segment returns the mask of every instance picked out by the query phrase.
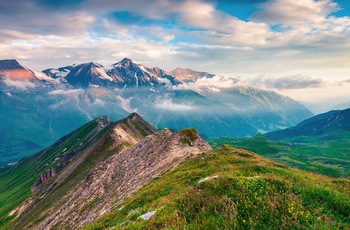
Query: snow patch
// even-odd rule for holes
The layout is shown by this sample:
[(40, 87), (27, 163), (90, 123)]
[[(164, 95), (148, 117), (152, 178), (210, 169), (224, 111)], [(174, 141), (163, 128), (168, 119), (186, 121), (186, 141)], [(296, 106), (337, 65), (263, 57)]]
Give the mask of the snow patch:
[(13, 95), (9, 92), (4, 93), (8, 96), (11, 96), (9, 97), (13, 96)]
[(144, 72), (150, 74), (150, 72), (146, 70), (144, 66), (140, 65), (139, 68)]
[(154, 214), (155, 216), (156, 210), (153, 211), (149, 212), (148, 212), (138, 217), (138, 220), (140, 218), (145, 220), (149, 220)]
[(131, 61), (131, 62), (137, 65), (140, 65), (140, 63), (136, 61), (132, 60)]
[(135, 72), (134, 76), (136, 80), (136, 87), (138, 87), (138, 78)]
[(106, 72), (101, 68), (96, 68), (96, 72), (97, 71), (99, 76), (97, 76), (101, 79), (110, 80), (108, 81), (113, 81), (113, 78), (112, 78), (106, 74)]
[(213, 175), (215, 176), (207, 177), (198, 181), (198, 185), (199, 184), (205, 181), (211, 180), (219, 177), (217, 176), (219, 175)]
[(99, 85), (91, 84), (90, 82), (89, 86), (95, 88), (99, 88)]

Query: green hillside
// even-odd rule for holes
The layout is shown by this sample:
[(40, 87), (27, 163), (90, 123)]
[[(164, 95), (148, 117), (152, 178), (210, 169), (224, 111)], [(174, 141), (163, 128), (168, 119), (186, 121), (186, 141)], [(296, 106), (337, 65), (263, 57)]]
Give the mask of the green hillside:
[(350, 181), (345, 179), (334, 179), (294, 169), (267, 159), (245, 150), (232, 148), (226, 144), (218, 149), (187, 160), (178, 166), (175, 170), (167, 172), (144, 187), (133, 196), (128, 198), (113, 211), (104, 215), (91, 224), (84, 227), (84, 229), (346, 229), (350, 227)]
[(346, 137), (350, 133), (341, 132), (333, 133), (333, 137), (328, 140), (323, 137), (313, 136), (315, 137), (296, 137), (296, 138), (284, 141), (277, 141), (271, 140), (261, 135), (249, 138), (225, 138), (227, 137), (209, 139), (208, 142), (214, 148), (224, 143), (239, 148), (250, 150), (260, 155), (276, 161), (281, 162), (293, 167), (321, 174), (333, 177), (343, 177), (350, 178), (350, 137)]
[[(29, 157), (23, 159), (15, 165), (11, 167), (5, 166), (1, 168), (0, 173), (0, 199), (0, 226), (4, 226), (17, 215), (13, 215), (7, 218), (7, 215), (25, 200), (32, 193), (30, 188), (34, 187), (36, 181), (44, 171), (59, 165), (59, 159), (63, 159), (67, 153), (71, 153), (72, 155), (81, 153), (73, 150), (80, 150), (88, 148), (94, 140), (98, 140), (105, 131), (105, 129), (99, 129), (98, 127), (97, 118), (81, 127), (76, 131), (62, 138), (53, 145)], [(73, 159), (74, 155), (69, 157)]]
[[(272, 141), (261, 135), (251, 138), (241, 139), (219, 138), (210, 140), (211, 146), (221, 146), (214, 150), (202, 139), (194, 129), (187, 129), (173, 133), (168, 129), (157, 131), (134, 112), (123, 120), (113, 122), (106, 117), (99, 117), (59, 140), (53, 145), (29, 157), (25, 158), (15, 165), (0, 168), (0, 229), (152, 229), (348, 229), (350, 225), (350, 180), (343, 178), (332, 178), (289, 167), (284, 164), (264, 158), (261, 155), (299, 167), (333, 176), (349, 176), (350, 163), (344, 160), (348, 153), (332, 152), (332, 159), (330, 149), (348, 148), (349, 143), (336, 143), (333, 139), (322, 142), (323, 147), (311, 145), (316, 137), (309, 139), (310, 143), (278, 142)], [(337, 168), (331, 162), (329, 166), (323, 161), (327, 158), (329, 162), (338, 160), (343, 168)], [(254, 150), (258, 155), (250, 151), (220, 144), (220, 142)]]

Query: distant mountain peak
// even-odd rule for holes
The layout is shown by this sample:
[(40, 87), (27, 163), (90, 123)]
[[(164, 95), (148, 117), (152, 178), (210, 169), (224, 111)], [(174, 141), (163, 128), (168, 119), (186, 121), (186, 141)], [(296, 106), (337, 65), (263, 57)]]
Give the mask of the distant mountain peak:
[(124, 58), (120, 61), (112, 65), (113, 68), (117, 68), (120, 67), (118, 68), (124, 67), (124, 68), (129, 66), (131, 65), (140, 66), (144, 66), (138, 62), (137, 62), (126, 57)]
[(264, 135), (269, 138), (274, 140), (278, 140), (292, 138), (299, 136), (311, 136), (328, 135), (332, 132), (345, 130), (350, 131), (350, 108), (343, 110), (334, 110), (321, 114), (319, 114), (303, 121), (297, 125), (293, 127), (268, 133)]
[(178, 67), (173, 70), (167, 73), (175, 77), (176, 80), (183, 82), (192, 82), (197, 80), (201, 78), (211, 78), (215, 76), (214, 74), (211, 74), (207, 72), (203, 72), (197, 71), (190, 69), (186, 69)]
[(6, 59), (4, 60), (0, 60), (0, 77), (2, 77), (13, 80), (35, 80), (36, 78), (34, 74), (30, 71), (22, 66), (14, 59)]

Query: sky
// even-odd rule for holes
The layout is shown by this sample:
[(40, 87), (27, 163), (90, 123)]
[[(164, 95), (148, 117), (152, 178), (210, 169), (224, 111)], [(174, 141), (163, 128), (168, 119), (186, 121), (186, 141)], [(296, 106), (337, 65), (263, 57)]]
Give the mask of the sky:
[(108, 67), (126, 57), (130, 58), (150, 67), (157, 66), (166, 70), (171, 70), (177, 67), (187, 68), (240, 79), (259, 87), (272, 90), (300, 101), (309, 102), (328, 107), (350, 100), (350, 1), (346, 0), (193, 0), (45, 0), (0, 0), (0, 59), (16, 59), (24, 66), (36, 70), (94, 61)]

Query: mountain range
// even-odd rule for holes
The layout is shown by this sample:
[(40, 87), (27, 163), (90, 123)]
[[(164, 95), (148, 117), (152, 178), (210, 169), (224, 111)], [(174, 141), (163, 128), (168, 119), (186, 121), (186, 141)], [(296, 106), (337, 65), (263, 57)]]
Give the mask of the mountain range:
[(289, 165), (293, 167), (298, 168), (333, 177), (341, 177), (350, 178), (350, 163), (349, 159), (350, 155), (350, 108), (343, 110), (336, 110), (317, 115), (305, 120), (293, 127), (247, 138), (230, 138), (224, 137), (209, 139), (208, 141), (213, 147), (217, 147), (223, 143), (253, 151), (263, 156)]
[(300, 136), (324, 136), (325, 138), (329, 138), (333, 131), (338, 132), (343, 131), (350, 132), (350, 108), (343, 110), (336, 110), (330, 111), (326, 113), (320, 114), (311, 118), (307, 119), (296, 126), (282, 130), (277, 130), (279, 131), (271, 132), (264, 135), (271, 139), (276, 140), (289, 139), (294, 138)]
[(6, 60), (0, 61), (0, 94), (2, 111), (0, 118), (3, 122), (0, 125), (0, 165), (16, 161), (49, 145), (59, 138), (93, 119), (102, 115), (107, 115), (113, 120), (118, 120), (132, 112), (137, 112), (147, 121), (158, 129), (167, 127), (173, 130), (178, 130), (188, 127), (193, 127), (205, 138), (222, 136), (241, 137), (250, 136), (292, 126), (307, 118), (311, 117), (312, 113), (302, 105), (288, 97), (283, 96), (271, 91), (264, 90), (254, 87), (236, 79), (188, 69), (177, 68), (171, 71), (166, 71), (156, 67), (150, 68), (129, 59), (125, 58), (106, 69), (102, 65), (93, 62), (48, 69), (40, 72), (31, 70), (21, 66), (16, 60)]
[(349, 217), (350, 209), (350, 180), (330, 178), (297, 170), (264, 158), (246, 150), (233, 148), (228, 145), (222, 145), (214, 150), (200, 137), (195, 129), (189, 128), (174, 132), (167, 128), (158, 131), (137, 114), (133, 113), (115, 123), (105, 116), (98, 117), (57, 141), (52, 145), (14, 164), (0, 167), (0, 229), (180, 229), (184, 228), (195, 229), (252, 229), (294, 229), (306, 227), (312, 229), (347, 229), (350, 225)]

